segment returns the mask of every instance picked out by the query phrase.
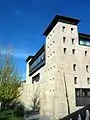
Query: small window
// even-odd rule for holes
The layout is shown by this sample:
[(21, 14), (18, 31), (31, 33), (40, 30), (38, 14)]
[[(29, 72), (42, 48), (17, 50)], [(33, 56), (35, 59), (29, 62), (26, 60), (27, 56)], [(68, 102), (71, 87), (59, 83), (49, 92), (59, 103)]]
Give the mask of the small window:
[(63, 49), (64, 51), (65, 54), (67, 49), (66, 48)]
[(62, 29), (63, 32), (65, 32), (65, 26), (63, 26)]
[(72, 49), (72, 54), (75, 54), (75, 49)]
[(88, 72), (88, 65), (86, 65), (86, 72)]
[(76, 97), (80, 97), (81, 95), (81, 90), (80, 89), (76, 89), (75, 91), (76, 95)]
[(55, 51), (52, 52), (55, 53)]
[(77, 77), (74, 77), (74, 84), (77, 84)]
[(40, 79), (40, 73), (39, 73), (33, 77), (32, 78), (32, 85), (34, 82), (38, 82)]
[(85, 51), (85, 56), (87, 56), (87, 51)]
[(71, 27), (71, 33), (75, 32), (74, 31), (73, 27), (72, 29)]
[(72, 38), (72, 44), (74, 44), (74, 38)]
[(76, 64), (73, 64), (73, 71), (76, 71)]
[(87, 83), (90, 84), (90, 78), (87, 78)]
[(63, 43), (67, 42), (66, 41), (66, 37), (63, 37)]

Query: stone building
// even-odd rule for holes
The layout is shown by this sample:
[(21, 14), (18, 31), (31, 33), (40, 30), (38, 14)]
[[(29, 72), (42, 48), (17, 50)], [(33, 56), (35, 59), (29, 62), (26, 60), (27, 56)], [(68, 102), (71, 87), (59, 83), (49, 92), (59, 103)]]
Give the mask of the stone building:
[(83, 33), (79, 33), (78, 28), (78, 23), (81, 21), (77, 19), (64, 16), (56, 15), (44, 32), (43, 34), (46, 38), (45, 43), (35, 55), (36, 56), (29, 56), (26, 61), (27, 62), (26, 69), (26, 82), (24, 85), (24, 89), (22, 97), (22, 100), (29, 109), (32, 99), (32, 98), (36, 93), (40, 99), (40, 114), (43, 115), (49, 115), (50, 117), (61, 118), (75, 111), (80, 108), (89, 104), (90, 104), (90, 35), (85, 34)]

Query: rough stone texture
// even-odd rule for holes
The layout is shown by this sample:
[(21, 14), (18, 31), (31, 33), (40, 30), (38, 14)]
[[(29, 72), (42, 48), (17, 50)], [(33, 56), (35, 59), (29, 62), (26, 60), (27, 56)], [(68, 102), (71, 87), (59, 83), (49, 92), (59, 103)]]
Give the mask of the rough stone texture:
[[(45, 44), (46, 50), (46, 65), (36, 72), (31, 76), (29, 76), (29, 67), (28, 63), (30, 62), (27, 63), (26, 78), (26, 83), (24, 86), (23, 96), (22, 99), (27, 107), (29, 107), (31, 103), (32, 99), (32, 97), (36, 91), (38, 93), (40, 97), (41, 107), (41, 115), (48, 115), (52, 117), (59, 118), (61, 118), (67, 115), (68, 114), (66, 94), (65, 87), (64, 79), (64, 75), (62, 74), (65, 74), (65, 78), (67, 87), (68, 96), (70, 108), (70, 111), (71, 113), (76, 110), (80, 108), (81, 107), (76, 107), (75, 98), (75, 88), (90, 88), (90, 84), (87, 84), (87, 77), (90, 77), (90, 66), (89, 68), (89, 72), (86, 72), (85, 67), (87, 64), (90, 65), (90, 47), (84, 46), (80, 46), (78, 43), (78, 29), (76, 25), (67, 24), (59, 22), (58, 22), (46, 38), (46, 46)], [(38, 73), (40, 73), (40, 79), (38, 83), (32, 84), (32, 77), (36, 75)], [(76, 71), (73, 71), (73, 64), (76, 64)], [(74, 77), (77, 77), (77, 84), (74, 84)], [(85, 50), (89, 51), (87, 56), (85, 56)], [(65, 32), (62, 31), (62, 26), (65, 26)], [(66, 37), (66, 41), (64, 44), (63, 41), (63, 37)], [(66, 52), (64, 55), (63, 48), (67, 48)], [(75, 49), (75, 55), (72, 54), (72, 49)], [(74, 38), (75, 43), (73, 45), (72, 42), (72, 38)], [(71, 33), (71, 28), (75, 29), (73, 33)]]

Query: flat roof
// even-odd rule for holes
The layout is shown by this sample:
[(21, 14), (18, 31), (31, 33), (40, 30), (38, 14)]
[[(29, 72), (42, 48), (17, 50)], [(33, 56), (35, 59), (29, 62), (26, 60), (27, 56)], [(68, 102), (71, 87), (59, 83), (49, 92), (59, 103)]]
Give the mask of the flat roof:
[(43, 34), (43, 35), (47, 36), (56, 24), (58, 21), (65, 23), (76, 25), (81, 21), (78, 19), (65, 16), (60, 15), (56, 15), (49, 25), (45, 30)]
[(27, 63), (31, 58), (35, 57), (33, 56), (28, 56), (26, 60)]
[(79, 38), (88, 39), (90, 39), (90, 34), (80, 33), (79, 34)]
[(44, 50), (45, 52), (45, 44), (37, 51), (39, 52), (35, 52), (37, 53), (33, 56), (28, 56), (26, 60), (27, 63), (31, 58), (33, 59), (29, 62), (32, 64), (38, 57)]

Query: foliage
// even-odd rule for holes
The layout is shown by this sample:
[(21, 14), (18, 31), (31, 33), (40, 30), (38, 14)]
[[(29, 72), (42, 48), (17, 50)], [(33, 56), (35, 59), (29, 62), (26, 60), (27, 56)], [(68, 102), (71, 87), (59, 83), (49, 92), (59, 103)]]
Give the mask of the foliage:
[(24, 117), (24, 106), (21, 102), (17, 102), (14, 107), (14, 109), (13, 107), (14, 111), (13, 114), (18, 117)]
[(13, 114), (12, 116), (13, 111), (11, 110), (5, 110), (7, 111), (0, 112), (0, 120), (23, 120), (23, 118), (14, 116)]
[(0, 58), (0, 101), (2, 105), (2, 109), (6, 109), (7, 107), (10, 103), (11, 102), (16, 99), (20, 96), (20, 89), (19, 89), (21, 84), (20, 82), (21, 78), (18, 73), (16, 68), (14, 59), (13, 58), (10, 54), (8, 54), (2, 55), (1, 53)]

